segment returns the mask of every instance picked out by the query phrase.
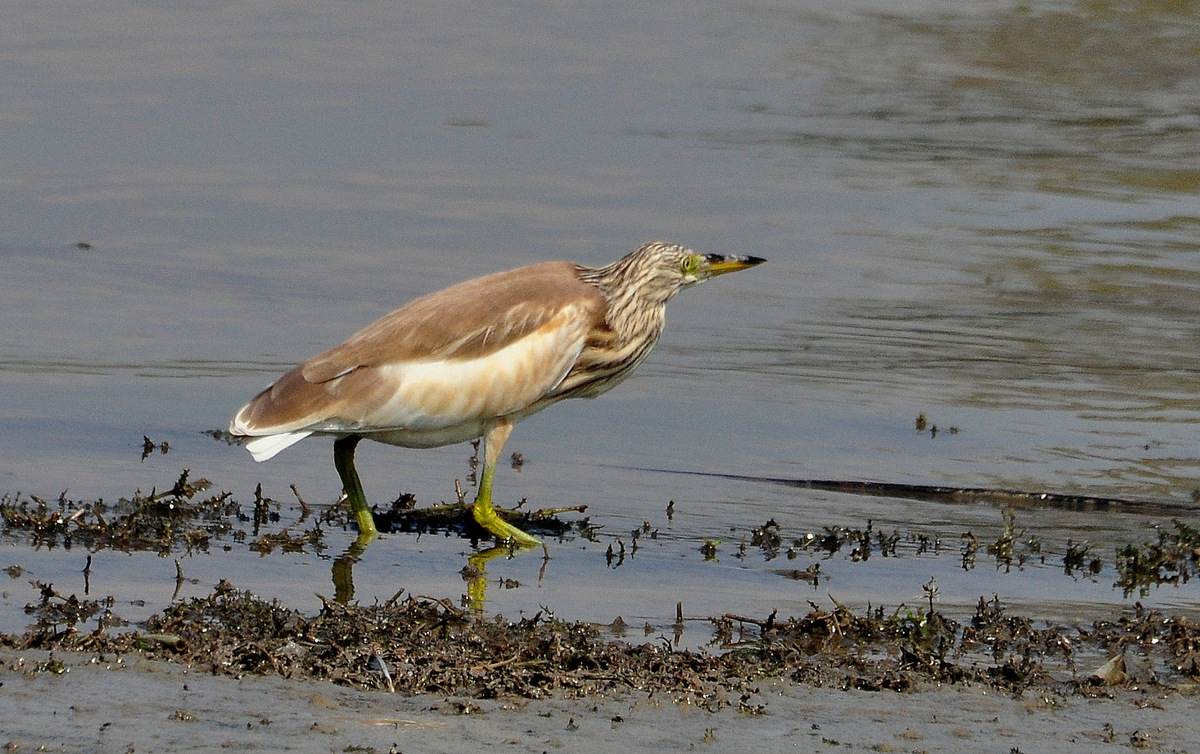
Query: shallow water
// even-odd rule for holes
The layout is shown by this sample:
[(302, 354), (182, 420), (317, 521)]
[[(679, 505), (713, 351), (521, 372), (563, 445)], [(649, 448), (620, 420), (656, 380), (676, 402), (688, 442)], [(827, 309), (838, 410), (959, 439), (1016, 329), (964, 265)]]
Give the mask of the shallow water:
[[(510, 615), (547, 608), (568, 619), (627, 622), (671, 638), (677, 602), (690, 620), (684, 644), (708, 641), (707, 615), (800, 613), (817, 604), (919, 604), (931, 576), (946, 609), (963, 613), (994, 593), (1038, 618), (1072, 621), (1134, 602), (1196, 611), (1194, 583), (1125, 594), (1112, 586), (1115, 548), (1152, 539), (1174, 516), (1195, 524), (1200, 300), (1200, 48), (1196, 10), (1170, 3), (906, 3), (511, 6), (362, 4), (334, 19), (316, 3), (273, 12), (240, 5), (206, 11), (114, 1), (68, 11), (31, 5), (0, 32), (0, 148), (7, 166), (0, 184), (0, 493), (92, 500), (169, 487), (184, 467), (249, 503), (257, 484), (281, 505), (281, 527), (298, 520), (290, 483), (311, 503), (330, 504), (339, 492), (327, 442), (308, 440), (265, 465), (207, 435), (273, 377), (414, 296), (474, 275), (556, 257), (603, 264), (651, 237), (769, 258), (769, 265), (686, 292), (670, 305), (668, 333), (635, 378), (599, 400), (561, 405), (520, 425), (509, 445), (526, 463), (498, 474), (498, 500), (540, 507), (586, 505), (599, 538), (550, 543), (550, 561), (533, 556), (491, 562), (488, 575), (519, 581), (519, 589), (491, 588), (487, 610)], [(353, 538), (334, 531), (328, 552), (259, 556), (241, 543), (178, 555), (188, 580), (176, 595), (173, 557), (95, 553), (90, 594), (112, 596), (130, 621), (178, 598), (208, 593), (218, 578), (311, 611), (331, 589), (330, 562)], [(1179, 509), (1075, 511), (1033, 506), (1016, 511), (1016, 527), (1041, 539), (1043, 556), (1006, 569), (982, 552), (973, 570), (961, 567), (962, 533), (994, 540), (1005, 524), (1001, 507), (851, 496), (755, 482), (637, 470), (647, 468), (749, 475), (1000, 487), (1153, 500)], [(469, 543), (451, 537), (383, 536), (354, 568), (356, 599), (386, 599), (397, 591), (457, 598)], [(421, 451), (362, 446), (359, 465), (369, 497), (382, 503), (412, 491), (423, 505), (454, 498), (454, 481), (469, 474), (467, 446)], [(793, 561), (737, 549), (752, 528), (774, 518), (789, 541), (833, 525), (942, 536), (942, 554), (917, 553), (915, 544), (864, 562), (805, 550)], [(36, 550), (18, 536), (0, 541), (0, 564), (23, 567), (0, 591), (0, 631), (20, 630), (36, 579), (82, 593), (84, 551)], [(1094, 577), (1062, 572), (1067, 541), (1087, 542), (1105, 565)], [(605, 554), (646, 522), (660, 532), (614, 568)], [(775, 573), (815, 563), (825, 575), (816, 587)], [(171, 449), (140, 459), (143, 435)]]

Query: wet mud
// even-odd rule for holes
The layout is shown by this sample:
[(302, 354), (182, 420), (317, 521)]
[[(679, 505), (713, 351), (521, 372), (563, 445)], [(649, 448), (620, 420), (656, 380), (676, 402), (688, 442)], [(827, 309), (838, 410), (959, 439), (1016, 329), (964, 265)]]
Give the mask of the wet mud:
[[(109, 630), (124, 624), (103, 601), (84, 600), (43, 587), (40, 602), (25, 609), (36, 621), (24, 635), (0, 635), (0, 645), (12, 650), (45, 650), (140, 656), (235, 677), (250, 674), (321, 680), (355, 688), (487, 698), (578, 698), (624, 691), (662, 693), (712, 711), (730, 706), (751, 715), (762, 711), (746, 703), (761, 680), (780, 678), (817, 687), (903, 692), (941, 684), (963, 684), (1013, 694), (1105, 696), (1115, 687), (1148, 687), (1164, 692), (1193, 693), (1200, 678), (1200, 622), (1141, 608), (1089, 626), (1036, 626), (1026, 617), (1009, 615), (998, 599), (981, 600), (971, 620), (962, 624), (936, 612), (932, 585), (928, 610), (876, 608), (862, 615), (843, 608), (787, 618), (727, 615), (711, 618), (715, 638), (707, 651), (676, 650), (667, 642), (638, 644), (629, 626), (563, 621), (546, 612), (516, 621), (483, 616), (445, 600), (408, 596), (373, 605), (346, 605), (327, 600), (319, 614), (307, 616), (221, 582), (209, 596), (176, 603), (131, 631)], [(51, 660), (30, 671), (55, 673), (61, 669)]]
[(971, 622), (960, 625), (934, 611), (857, 615), (842, 609), (795, 618), (724, 616), (713, 619), (716, 641), (707, 651), (678, 651), (667, 642), (638, 644), (628, 627), (566, 622), (544, 614), (517, 621), (485, 617), (441, 600), (409, 596), (370, 606), (329, 603), (310, 617), (222, 583), (209, 596), (175, 604), (131, 631), (120, 633), (86, 625), (109, 608), (47, 590), (31, 611), (38, 623), (22, 636), (0, 636), (0, 706), (5, 707), (4, 742), (10, 750), (185, 751), (222, 747), (376, 752), (477, 750), (504, 743), (506, 750), (540, 751), (574, 745), (591, 751), (690, 750), (703, 745), (738, 751), (831, 750), (845, 746), (880, 751), (1070, 751), (1101, 744), (1186, 751), (1200, 733), (1193, 714), (1200, 626), (1186, 619), (1139, 611), (1086, 627), (1038, 627), (983, 601)]
[[(1009, 611), (998, 597), (981, 597), (972, 617), (961, 622), (939, 612), (936, 578), (924, 586), (924, 605), (876, 606), (857, 612), (841, 605), (796, 616), (711, 615), (712, 641), (701, 651), (680, 651), (667, 644), (638, 644), (635, 629), (619, 620), (608, 626), (558, 620), (548, 608), (516, 621), (484, 616), (477, 603), (398, 593), (385, 602), (363, 606), (350, 599), (325, 599), (320, 613), (309, 616), (249, 593), (224, 578), (207, 597), (178, 601), (134, 627), (117, 615), (111, 602), (62, 593), (49, 584), (34, 582), (40, 598), (24, 608), (31, 622), (25, 634), (0, 635), (0, 644), (10, 649), (130, 654), (239, 676), (246, 673), (323, 680), (358, 688), (462, 695), (474, 698), (580, 696), (625, 689), (679, 695), (700, 706), (739, 706), (750, 684), (769, 677), (828, 687), (906, 691), (925, 684), (968, 683), (1011, 693), (1095, 694), (1128, 682), (1189, 693), (1200, 678), (1200, 624), (1191, 618), (1136, 606), (1089, 625), (1043, 625)], [(88, 550), (149, 551), (165, 556), (235, 541), (260, 554), (324, 549), (323, 530), (345, 524), (346, 512), (335, 507), (317, 515), (296, 493), (303, 510), (296, 523), (265, 531), (267, 522), (279, 523), (278, 503), (261, 495), (245, 506), (184, 470), (169, 490), (135, 494), (112, 503), (18, 496), (0, 499), (4, 535), (24, 537), (33, 548), (82, 546)], [(798, 552), (843, 553), (851, 563), (891, 554), (901, 542), (918, 553), (951, 548), (939, 538), (864, 527), (830, 527), (798, 539), (786, 537), (773, 520), (747, 531), (734, 555), (742, 559), (754, 548), (768, 561), (795, 558)], [(1125, 595), (1153, 586), (1188, 582), (1200, 561), (1200, 533), (1178, 519), (1153, 541), (1125, 545), (1112, 562)], [(407, 495), (379, 514), (384, 526), (396, 531), (450, 530), (478, 542), (468, 510), (462, 503), (421, 508)], [(1015, 513), (1005, 511), (1005, 526), (990, 543), (968, 532), (955, 545), (966, 569), (984, 552), (1001, 567), (1044, 557), (1041, 542), (1017, 528)], [(590, 536), (588, 521), (517, 511), (518, 524), (554, 536)], [(1099, 557), (1070, 542), (1062, 559), (1064, 571), (1097, 571)], [(802, 569), (773, 569), (784, 577), (820, 583), (820, 565)], [(353, 555), (343, 555), (351, 594)], [(607, 558), (624, 557), (626, 545), (619, 541)], [(481, 577), (468, 566), (462, 570), (465, 581)], [(12, 565), (8, 577), (21, 578), (21, 567)]]
[[(981, 597), (972, 615), (958, 619), (939, 610), (936, 578), (924, 585), (924, 603), (854, 609), (838, 604), (796, 616), (720, 614), (708, 617), (712, 640), (699, 649), (685, 649), (619, 619), (607, 625), (558, 619), (549, 608), (512, 620), (483, 613), (481, 601), (398, 593), (367, 605), (353, 600), (353, 548), (334, 562), (336, 592), (314, 615), (286, 607), (223, 580), (206, 596), (180, 599), (136, 624), (123, 619), (112, 599), (93, 599), (34, 580), (37, 597), (26, 605), (27, 630), (0, 635), (5, 667), (0, 699), (20, 705), (36, 696), (75, 708), (70, 685), (45, 697), (44, 680), (98, 669), (161, 668), (157, 672), (241, 682), (324, 684), (378, 705), (378, 693), (421, 702), (417, 711), (439, 719), (413, 724), (423, 731), (445, 727), (444, 717), (508, 711), (526, 720), (531, 704), (558, 706), (571, 722), (559, 734), (577, 733), (581, 719), (604, 707), (612, 730), (620, 728), (629, 711), (650, 706), (660, 718), (640, 732), (647, 735), (669, 715), (680, 742), (715, 743), (722, 722), (772, 718), (763, 729), (776, 730), (784, 709), (792, 720), (796, 695), (825, 694), (811, 709), (826, 710), (862, 703), (847, 693), (878, 692), (896, 700), (931, 694), (985, 695), (1012, 705), (1006, 715), (1029, 714), (1028, 705), (1054, 713), (1087, 702), (1112, 704), (1122, 712), (1089, 733), (1097, 740), (1150, 748), (1171, 737), (1130, 730), (1122, 714), (1148, 707), (1162, 712), (1195, 694), (1200, 682), (1200, 623), (1190, 616), (1135, 605), (1088, 623), (1054, 624), (1013, 613), (998, 596)], [(294, 489), (301, 516), (293, 522), (281, 522), (281, 504), (257, 492), (244, 504), (184, 470), (168, 490), (135, 493), (114, 502), (10, 496), (0, 499), (3, 534), (36, 549), (82, 547), (87, 550), (146, 551), (165, 556), (237, 544), (258, 553), (324, 551), (326, 530), (347, 525), (347, 511), (308, 505)], [(952, 544), (939, 536), (858, 526), (831, 526), (798, 538), (785, 535), (773, 520), (745, 530), (733, 555), (742, 560), (757, 551), (766, 562), (791, 561), (801, 554), (839, 555), (851, 563), (896, 555), (897, 548), (959, 556), (966, 570), (980, 557), (1011, 566), (1048, 557), (1042, 542), (1021, 529), (1012, 510), (1004, 511), (1005, 525), (992, 540), (968, 533)], [(1125, 593), (1191, 580), (1200, 558), (1200, 534), (1177, 519), (1152, 541), (1128, 544), (1106, 563), (1084, 546), (1068, 542), (1060, 562), (1067, 575), (1113, 568)], [(376, 512), (385, 530), (448, 533), (481, 542), (464, 502), (424, 507), (404, 496)], [(561, 539), (596, 537), (586, 518), (517, 510), (519, 525)], [(636, 554), (639, 538), (657, 536), (648, 525), (609, 546), (607, 562)], [(820, 584), (820, 564), (771, 570), (783, 577)], [(488, 555), (484, 550), (463, 571), (464, 582), (483, 583)], [(969, 740), (1002, 734), (968, 725), (936, 732)], [(836, 746), (846, 736), (817, 735), (822, 723), (812, 723), (804, 735), (823, 746)], [(896, 746), (909, 747), (903, 732), (890, 731), (872, 746)], [(183, 706), (165, 713), (173, 723), (194, 721), (198, 713)], [(390, 750), (370, 736), (341, 750)], [(301, 735), (332, 735), (336, 723), (315, 724)], [(700, 718), (678, 719), (663, 708), (706, 713)], [(24, 578), (19, 564), (6, 569), (10, 579)], [(908, 732), (919, 719), (899, 717)]]

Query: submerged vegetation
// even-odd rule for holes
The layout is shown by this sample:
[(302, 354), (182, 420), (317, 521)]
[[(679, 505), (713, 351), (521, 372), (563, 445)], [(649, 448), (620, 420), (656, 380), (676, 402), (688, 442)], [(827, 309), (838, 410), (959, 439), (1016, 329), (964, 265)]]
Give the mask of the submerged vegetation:
[(1157, 541), (1144, 543), (1140, 545), (1129, 544), (1117, 550), (1115, 566), (1119, 577), (1116, 585), (1122, 589), (1124, 596), (1128, 597), (1136, 591), (1141, 596), (1146, 596), (1152, 587), (1164, 584), (1185, 584), (1200, 571), (1200, 531), (1175, 519), (1170, 530), (1159, 529)]
[[(33, 548), (82, 547), (87, 550), (148, 551), (161, 554), (206, 552), (214, 541), (243, 544), (263, 556), (275, 551), (324, 553), (326, 529), (351, 526), (351, 518), (342, 506), (322, 507), (319, 514), (292, 488), (300, 513), (292, 523), (282, 524), (281, 502), (264, 496), (260, 485), (249, 503), (238, 503), (230, 491), (212, 492), (208, 479), (192, 480), (186, 468), (168, 490), (133, 493), (114, 502), (72, 500), (65, 493), (52, 500), (30, 495), (0, 496), (0, 534), (26, 537)], [(1028, 564), (1061, 563), (1065, 575), (1095, 578), (1110, 567), (1124, 596), (1144, 596), (1157, 586), (1186, 584), (1200, 572), (1200, 531), (1177, 519), (1168, 528), (1157, 527), (1155, 540), (1120, 546), (1108, 561), (1088, 543), (1067, 539), (1057, 555), (1037, 536), (1019, 528), (1013, 508), (1000, 509), (1003, 525), (993, 539), (985, 540), (969, 529), (950, 542), (942, 532), (879, 530), (870, 519), (862, 526), (827, 526), (820, 530), (787, 537), (774, 519), (745, 531), (733, 555), (744, 561), (755, 549), (768, 563), (782, 556), (792, 561), (802, 554), (828, 559), (841, 554), (852, 564), (876, 558), (957, 555), (964, 571), (974, 570), (984, 553), (997, 569), (1023, 568)], [(403, 494), (385, 508), (375, 507), (374, 514), (381, 531), (403, 533), (452, 533), (478, 544), (489, 537), (473, 520), (461, 492), (458, 501), (419, 508), (413, 495)], [(584, 513), (586, 506), (567, 509), (526, 509), (524, 499), (504, 515), (520, 527), (554, 539), (578, 536), (595, 541), (602, 533), (587, 517), (565, 520), (562, 513)], [(631, 533), (628, 551), (623, 536), (610, 537), (607, 565), (617, 567), (628, 557), (636, 557), (641, 537), (659, 538), (648, 522)], [(714, 539), (698, 542), (704, 560), (719, 561), (723, 542)], [(779, 573), (818, 574), (820, 565), (806, 569), (775, 570)], [(673, 514), (674, 502), (667, 504), (668, 518)]]
[[(186, 468), (166, 491), (137, 492), (113, 502), (73, 500), (64, 493), (54, 500), (21, 494), (0, 496), (0, 535), (25, 537), (33, 548), (82, 547), (90, 552), (107, 549), (124, 552), (147, 551), (161, 554), (206, 552), (214, 542), (241, 544), (264, 556), (274, 551), (324, 553), (326, 530), (351, 526), (352, 520), (344, 506), (311, 506), (292, 488), (300, 515), (289, 523), (283, 523), (282, 502), (265, 497), (260, 484), (249, 503), (237, 502), (230, 491), (214, 492), (208, 479), (192, 480)], [(734, 549), (734, 557), (745, 561), (756, 550), (767, 563), (781, 557), (791, 561), (804, 554), (828, 560), (842, 554), (852, 564), (876, 558), (957, 555), (964, 571), (975, 569), (984, 553), (995, 568), (1006, 571), (1032, 564), (1061, 563), (1065, 575), (1095, 578), (1110, 568), (1124, 596), (1145, 596), (1156, 586), (1186, 584), (1200, 572), (1200, 531), (1175, 518), (1168, 527), (1156, 526), (1156, 539), (1118, 547), (1108, 560), (1090, 544), (1069, 539), (1056, 552), (1038, 536), (1020, 528), (1013, 507), (1002, 507), (1002, 528), (986, 539), (968, 529), (953, 539), (938, 531), (878, 529), (870, 519), (862, 526), (832, 526), (788, 536), (774, 519), (747, 529)], [(609, 538), (606, 565), (618, 568), (627, 557), (637, 557), (640, 538), (658, 539), (659, 530), (648, 522), (631, 532), (627, 549), (624, 536), (606, 534), (585, 517), (564, 520), (563, 513), (585, 513), (586, 506), (563, 509), (531, 509), (524, 500), (503, 515), (520, 527), (551, 538)], [(381, 531), (403, 533), (451, 533), (477, 544), (489, 536), (475, 524), (461, 490), (457, 501), (419, 508), (413, 495), (403, 494), (389, 505), (372, 511)], [(697, 542), (705, 560), (718, 561), (727, 544), (714, 538)], [(813, 582), (821, 569), (819, 562), (806, 569), (775, 569), (779, 574), (796, 573)], [(668, 520), (675, 514), (673, 500), (665, 506)]]
[(170, 490), (143, 494), (140, 490), (111, 504), (102, 499), (86, 503), (68, 499), (65, 493), (52, 502), (36, 496), (0, 497), (0, 516), (5, 534), (26, 532), (32, 546), (50, 548), (80, 546), (90, 550), (110, 549), (120, 551), (154, 551), (164, 555), (179, 550), (191, 552), (207, 550), (211, 539), (231, 534), (241, 513), (241, 506), (232, 500), (232, 493), (223, 492), (205, 497), (196, 497), (211, 487), (209, 480), (189, 481), (189, 471), (184, 470)]
[[(232, 675), (247, 673), (325, 679), (359, 688), (474, 696), (577, 696), (628, 689), (667, 694), (713, 709), (728, 706), (755, 713), (751, 698), (758, 679), (777, 678), (831, 687), (903, 691), (931, 683), (985, 684), (1007, 692), (1098, 693), (1118, 685), (1192, 690), (1200, 680), (1200, 623), (1134, 605), (1111, 619), (1082, 624), (1035, 626), (1031, 620), (1010, 614), (998, 596), (981, 597), (971, 619), (959, 621), (938, 610), (939, 589), (933, 579), (923, 587), (923, 603), (850, 609), (837, 602), (799, 617), (711, 616), (712, 642), (703, 650), (680, 650), (665, 639), (639, 645), (628, 639), (621, 619), (608, 626), (559, 620), (547, 608), (516, 621), (482, 615), (477, 604), (399, 594), (384, 602), (364, 606), (353, 601), (352, 553), (334, 560), (335, 597), (310, 616), (238, 589), (224, 579), (208, 597), (178, 600), (134, 626), (118, 616), (113, 600), (80, 598), (34, 579), (26, 632), (0, 636), (0, 647), (139, 654)], [(1159, 528), (1155, 539), (1102, 553), (1088, 543), (1069, 540), (1058, 548), (1020, 527), (1015, 510), (1002, 507), (1000, 526), (990, 533), (882, 530), (869, 521), (863, 526), (830, 526), (814, 532), (786, 533), (774, 519), (732, 534), (732, 541), (698, 540), (693, 557), (718, 563), (723, 557), (804, 563), (762, 570), (816, 586), (834, 570), (878, 558), (952, 557), (967, 572), (986, 560), (998, 571), (1059, 564), (1067, 577), (1094, 580), (1110, 572), (1124, 596), (1188, 583), (1200, 567), (1200, 532), (1180, 520)], [(164, 556), (242, 546), (260, 555), (306, 551), (325, 558), (327, 530), (350, 525), (346, 510), (308, 505), (296, 490), (286, 506), (257, 490), (244, 504), (185, 470), (166, 491), (136, 492), (115, 502), (0, 496), (1, 533), (38, 549), (145, 551)], [(522, 510), (517, 525), (553, 537), (609, 541), (604, 564), (617, 569), (660, 533), (647, 522), (627, 535), (606, 534), (581, 517), (567, 521), (554, 512)], [(482, 540), (463, 500), (420, 509), (409, 494), (375, 514), (383, 530), (452, 533), (474, 541)], [(25, 575), (19, 564), (4, 569), (11, 580)], [(669, 521), (676, 511), (673, 501), (665, 509)]]
[[(278, 547), (284, 551), (324, 551), (323, 528), (348, 526), (352, 520), (342, 507), (324, 508), (321, 515), (313, 516), (313, 509), (293, 488), (301, 513), (295, 524), (276, 529), (268, 525), (280, 523), (280, 502), (264, 496), (260, 485), (247, 506), (235, 501), (231, 492), (207, 493), (213, 485), (206, 479), (192, 481), (186, 468), (167, 491), (135, 492), (112, 503), (102, 499), (88, 502), (69, 499), (65, 493), (53, 500), (21, 495), (0, 497), (0, 521), (3, 535), (26, 534), (33, 548), (82, 547), (88, 550), (153, 551), (165, 556), (173, 552), (205, 552), (215, 539), (247, 544), (262, 555)], [(386, 509), (376, 509), (376, 519), (381, 531), (416, 533), (450, 531), (474, 540), (486, 538), (463, 501), (418, 509), (412, 495), (402, 495)], [(554, 537), (588, 530), (588, 521), (567, 522), (556, 516), (563, 511), (522, 510), (520, 506), (506, 515), (518, 525)]]

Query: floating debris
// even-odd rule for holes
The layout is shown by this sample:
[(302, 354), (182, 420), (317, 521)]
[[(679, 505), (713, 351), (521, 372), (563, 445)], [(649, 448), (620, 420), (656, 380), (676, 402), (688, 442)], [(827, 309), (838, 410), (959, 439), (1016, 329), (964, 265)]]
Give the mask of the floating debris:
[(1115, 565), (1119, 577), (1114, 586), (1121, 588), (1126, 598), (1137, 592), (1141, 596), (1147, 596), (1151, 587), (1166, 584), (1184, 584), (1200, 573), (1200, 531), (1177, 520), (1172, 520), (1173, 530), (1158, 530), (1158, 540), (1140, 545), (1129, 544), (1117, 551)]
[[(495, 537), (475, 522), (470, 505), (465, 503), (446, 503), (418, 509), (413, 495), (402, 495), (386, 510), (373, 506), (372, 511), (376, 525), (380, 532), (422, 533), (455, 533), (474, 542), (489, 541)], [(592, 526), (587, 518), (573, 521), (564, 520), (558, 517), (566, 513), (585, 513), (587, 505), (527, 511), (521, 509), (522, 500), (515, 509), (497, 509), (497, 513), (507, 521), (532, 534), (553, 537), (563, 537), (573, 533), (582, 535)]]
[(69, 547), (77, 543), (92, 551), (105, 548), (120, 551), (155, 551), (165, 556), (174, 550), (203, 551), (207, 549), (211, 537), (230, 533), (240, 505), (230, 501), (232, 493), (224, 492), (198, 499), (198, 495), (210, 487), (208, 480), (189, 481), (189, 470), (184, 470), (173, 486), (166, 492), (137, 493), (111, 504), (102, 500), (86, 503), (67, 499), (65, 493), (52, 503), (36, 496), (20, 497), (0, 496), (0, 514), (6, 534), (21, 531), (27, 532), (34, 547)]
[(815, 587), (819, 585), (820, 581), (820, 564), (816, 563), (806, 569), (774, 569), (771, 572), (792, 580), (804, 581)]
[(166, 455), (169, 451), (170, 447), (168, 441), (164, 441), (159, 444), (154, 443), (148, 436), (143, 436), (143, 445), (142, 449), (141, 460), (144, 461), (157, 449), (162, 455)]

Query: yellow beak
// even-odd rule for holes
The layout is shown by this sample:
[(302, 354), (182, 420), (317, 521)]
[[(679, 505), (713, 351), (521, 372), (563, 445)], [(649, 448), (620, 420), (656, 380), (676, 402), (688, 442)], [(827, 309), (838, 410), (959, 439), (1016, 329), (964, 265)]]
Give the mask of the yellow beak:
[(763, 257), (747, 256), (706, 254), (703, 258), (705, 262), (703, 269), (710, 277), (737, 271), (756, 266), (766, 261)]

